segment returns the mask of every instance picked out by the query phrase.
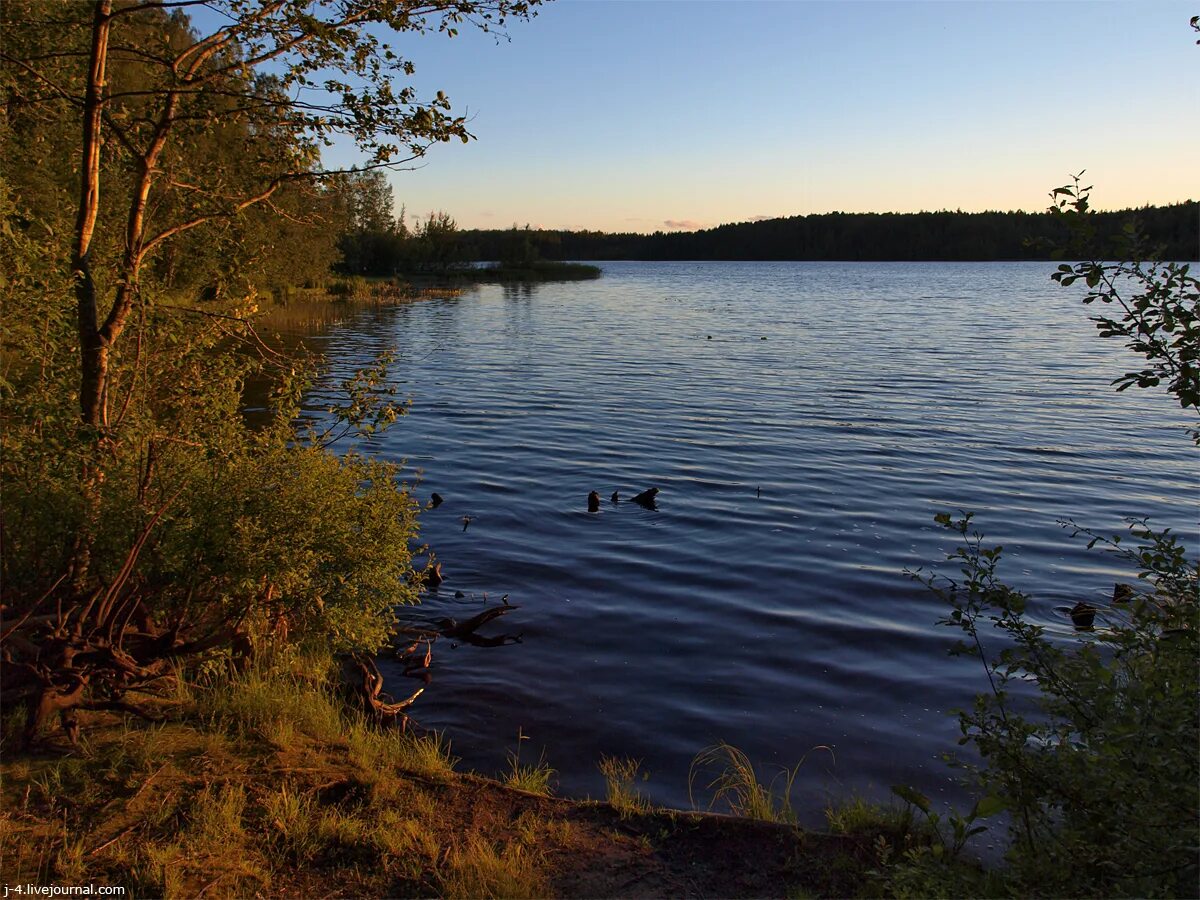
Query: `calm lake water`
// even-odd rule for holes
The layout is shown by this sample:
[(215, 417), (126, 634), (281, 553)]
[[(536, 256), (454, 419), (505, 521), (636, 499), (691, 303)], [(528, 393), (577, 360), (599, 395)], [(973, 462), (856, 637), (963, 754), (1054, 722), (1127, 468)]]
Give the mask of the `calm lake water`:
[[(1197, 469), (1183, 414), (1167, 399), (1142, 390), (1116, 395), (1108, 383), (1132, 361), (1117, 343), (1098, 338), (1078, 295), (1049, 282), (1053, 264), (609, 263), (599, 281), (515, 288), (489, 285), (458, 298), (356, 313), (315, 340), (340, 379), (384, 350), (399, 350), (394, 383), (413, 400), (411, 414), (368, 447), (380, 456), (402, 461), (422, 500), (436, 490), (446, 503), (422, 515), (422, 535), (443, 563), (446, 583), (407, 618), (468, 617), (505, 594), (520, 608), (482, 631), (521, 634), (524, 642), (495, 649), (435, 643), (433, 682), (414, 710), (421, 725), (445, 731), (467, 768), (498, 773), (521, 732), (524, 761), (544, 752), (563, 794), (604, 796), (596, 764), (602, 753), (637, 757), (650, 777), (644, 787), (657, 802), (686, 807), (689, 763), (716, 740), (738, 745), (769, 775), (815, 748), (796, 783), (793, 802), (810, 823), (830, 795), (887, 798), (890, 783), (906, 782), (947, 803), (960, 797), (939, 754), (956, 749), (957, 723), (948, 713), (987, 686), (979, 665), (946, 656), (955, 634), (937, 626), (941, 604), (903, 570), (939, 564), (954, 541), (931, 521), (940, 510), (972, 509), (989, 541), (1005, 545), (1008, 580), (1036, 595), (1032, 616), (1069, 640), (1077, 640), (1063, 609), (1081, 598), (1103, 599), (1128, 572), (1057, 524), (1066, 516), (1103, 531), (1122, 530), (1124, 517), (1142, 516), (1196, 535)], [(660, 488), (657, 512), (607, 499), (615, 489), (625, 498), (652, 485)], [(392, 667), (389, 684), (401, 695), (413, 686)], [(585, 511), (591, 489), (604, 498), (600, 513)]]

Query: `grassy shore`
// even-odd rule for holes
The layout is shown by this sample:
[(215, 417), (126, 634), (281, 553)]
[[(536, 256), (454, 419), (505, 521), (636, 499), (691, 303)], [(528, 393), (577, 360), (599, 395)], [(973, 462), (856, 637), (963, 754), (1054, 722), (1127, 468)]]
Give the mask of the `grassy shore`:
[(878, 863), (901, 855), (918, 834), (898, 817), (851, 805), (831, 814), (830, 833), (806, 832), (788, 824), (742, 817), (652, 809), (635, 791), (631, 763), (609, 761), (609, 797), (605, 802), (550, 797), (544, 767), (514, 765), (508, 782), (459, 772), (443, 738), (379, 730), (344, 705), (333, 683), (331, 660), (296, 654), (241, 676), (210, 676), (191, 683), (179, 678), (152, 706), (161, 723), (100, 712), (87, 722), (78, 748), (52, 742), (33, 753), (11, 745), (21, 729), (16, 710), (5, 715), (0, 850), (5, 883), (125, 885), (132, 896), (204, 897), (382, 897), (853, 896), (878, 893)]

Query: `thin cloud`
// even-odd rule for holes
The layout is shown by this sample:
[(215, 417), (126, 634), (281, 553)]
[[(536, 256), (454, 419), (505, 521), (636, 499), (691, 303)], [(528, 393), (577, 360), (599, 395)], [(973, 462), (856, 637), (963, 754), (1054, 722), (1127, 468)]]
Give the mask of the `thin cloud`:
[(752, 222), (756, 222), (767, 221), (778, 217), (774, 216), (766, 215), (759, 215), (750, 218), (746, 221)]
[(692, 220), (681, 220), (669, 219), (663, 221), (663, 225), (668, 228), (683, 230), (696, 230), (705, 227), (705, 223)]

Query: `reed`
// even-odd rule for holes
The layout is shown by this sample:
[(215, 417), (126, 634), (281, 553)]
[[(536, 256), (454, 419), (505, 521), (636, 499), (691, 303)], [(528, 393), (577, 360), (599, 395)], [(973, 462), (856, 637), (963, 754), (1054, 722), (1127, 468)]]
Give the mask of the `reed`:
[[(757, 820), (795, 825), (797, 819), (791, 803), (792, 788), (808, 753), (793, 768), (783, 768), (766, 784), (760, 780), (752, 762), (743, 751), (725, 742), (720, 742), (698, 753), (692, 762), (688, 778), (689, 801), (696, 807), (695, 786), (698, 778), (710, 777), (705, 789), (713, 793), (707, 809), (711, 810), (719, 804), (725, 803), (732, 814)], [(821, 745), (814, 748), (830, 751), (828, 747)]]

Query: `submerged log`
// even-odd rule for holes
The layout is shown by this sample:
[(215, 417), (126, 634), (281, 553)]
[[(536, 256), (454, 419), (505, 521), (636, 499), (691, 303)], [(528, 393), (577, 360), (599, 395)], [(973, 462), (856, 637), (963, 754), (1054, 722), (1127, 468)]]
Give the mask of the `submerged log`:
[(656, 509), (656, 497), (659, 491), (658, 487), (652, 487), (633, 497), (631, 501), (647, 509)]
[(464, 639), (469, 635), (473, 635), (476, 630), (483, 625), (520, 607), (506, 603), (504, 605), (488, 608), (460, 624), (455, 618), (443, 618), (436, 621), (440, 635), (456, 639)]
[(435, 590), (443, 583), (444, 579), (441, 569), (441, 564), (431, 559), (420, 572), (414, 572), (412, 578), (413, 584), (422, 589)]

